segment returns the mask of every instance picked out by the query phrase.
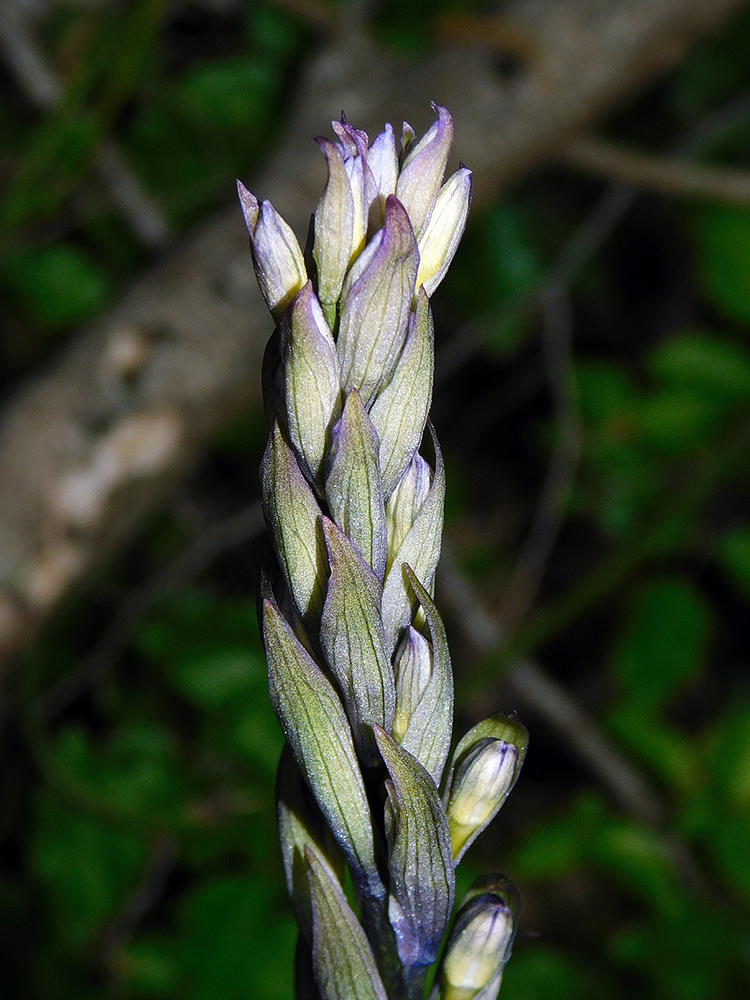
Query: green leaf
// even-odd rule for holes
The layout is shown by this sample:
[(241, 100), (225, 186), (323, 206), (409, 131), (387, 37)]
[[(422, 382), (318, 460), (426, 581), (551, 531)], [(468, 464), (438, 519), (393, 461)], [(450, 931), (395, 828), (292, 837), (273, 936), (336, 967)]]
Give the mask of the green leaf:
[(701, 595), (689, 584), (678, 579), (666, 578), (647, 584), (641, 588), (632, 607), (622, 640), (612, 662), (612, 670), (623, 694), (633, 708), (645, 712), (660, 710), (691, 681), (696, 679), (703, 670), (705, 653), (712, 622), (710, 610)]
[(545, 822), (528, 834), (514, 853), (511, 867), (516, 877), (532, 881), (543, 881), (564, 877), (582, 865), (589, 855), (592, 843), (605, 821), (606, 813), (603, 801), (592, 795), (584, 795), (575, 800), (562, 814)]
[(104, 306), (110, 294), (109, 283), (105, 272), (72, 246), (62, 244), (42, 249), (30, 250), (19, 253), (4, 262), (2, 280), (11, 296), (30, 313), (35, 321), (52, 330), (81, 323), (90, 318)]
[(650, 353), (648, 363), (653, 375), (666, 385), (677, 389), (686, 388), (717, 397), (723, 402), (743, 401), (750, 393), (750, 357), (742, 347), (709, 331), (684, 331), (678, 335), (661, 341)]
[(265, 115), (276, 78), (272, 65), (264, 59), (252, 59), (244, 57), (211, 61), (191, 70), (183, 80), (178, 91), (185, 115), (200, 125), (215, 130), (229, 130), (237, 132), (257, 127)]
[(137, 834), (100, 825), (61, 806), (46, 794), (39, 801), (31, 850), (31, 864), (36, 875), (51, 895), (59, 935), (67, 944), (77, 947), (93, 941), (104, 925), (125, 902), (127, 894), (133, 890), (147, 858), (145, 840)]
[(599, 984), (595, 984), (591, 969), (568, 955), (548, 947), (536, 945), (533, 950), (516, 952), (504, 973), (502, 985), (502, 1000), (589, 1000), (600, 1000), (606, 993)]
[(716, 307), (727, 316), (744, 324), (750, 323), (750, 208), (713, 205), (702, 208), (697, 215), (694, 234), (698, 252), (697, 263), (700, 277), (708, 296)]
[(278, 907), (277, 890), (258, 878), (223, 877), (201, 885), (189, 895), (182, 905), (183, 932), (176, 950), (178, 963), (184, 977), (178, 995), (186, 1000), (245, 1000), (253, 995), (267, 1000), (290, 1000), (295, 934), (292, 919), (280, 920), (277, 914)]
[(592, 856), (598, 863), (606, 866), (623, 882), (651, 904), (654, 910), (666, 918), (673, 918), (685, 912), (688, 904), (671, 856), (663, 838), (655, 832), (634, 822), (608, 822), (592, 841)]
[(720, 541), (719, 546), (719, 555), (721, 562), (732, 580), (744, 596), (750, 599), (750, 527), (742, 526), (726, 533)]

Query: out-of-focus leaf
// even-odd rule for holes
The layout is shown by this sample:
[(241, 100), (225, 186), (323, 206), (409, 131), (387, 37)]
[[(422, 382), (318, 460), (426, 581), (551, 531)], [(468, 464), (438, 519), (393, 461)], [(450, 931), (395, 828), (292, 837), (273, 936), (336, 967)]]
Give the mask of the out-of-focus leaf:
[(566, 875), (580, 866), (588, 855), (592, 839), (605, 821), (605, 809), (601, 800), (593, 795), (584, 795), (574, 802), (567, 811), (556, 817), (548, 820), (527, 836), (514, 853), (510, 868), (518, 879), (540, 881), (556, 878)]
[(51, 895), (58, 933), (67, 944), (77, 947), (92, 941), (103, 925), (125, 901), (127, 892), (132, 890), (146, 860), (146, 842), (138, 834), (112, 828), (64, 808), (46, 794), (39, 799), (30, 857), (33, 870)]
[(715, 400), (688, 387), (662, 391), (644, 400), (637, 415), (638, 426), (644, 441), (665, 452), (677, 454), (688, 451), (705, 442), (715, 428), (720, 412)]
[(654, 995), (670, 1000), (713, 1000), (718, 997), (731, 997), (743, 995), (734, 992), (733, 985), (747, 980), (738, 960), (740, 952), (738, 937), (744, 932), (734, 925), (718, 907), (696, 904), (675, 919), (649, 922), (619, 933), (613, 938), (610, 949), (615, 961), (646, 976), (653, 983)]
[(651, 904), (656, 912), (667, 918), (673, 918), (683, 913), (687, 905), (685, 896), (673, 863), (663, 840), (657, 833), (634, 822), (622, 821), (609, 821), (594, 838), (592, 845), (592, 859), (605, 866), (623, 883)]
[(276, 912), (280, 904), (276, 888), (259, 879), (237, 876), (221, 878), (203, 885), (189, 896), (182, 907), (184, 934), (180, 941), (178, 957), (186, 975), (179, 995), (188, 1000), (245, 1000), (253, 995), (267, 1000), (286, 1000), (290, 999), (295, 935), (292, 920), (280, 920)]
[(516, 952), (504, 972), (501, 993), (503, 1000), (590, 1000), (599, 1000), (602, 994), (590, 969), (561, 952), (548, 947), (538, 946), (525, 952), (516, 945)]
[(106, 273), (76, 249), (66, 243), (41, 249), (23, 251), (5, 261), (1, 278), (8, 291), (34, 320), (51, 329), (70, 326), (83, 322), (103, 307), (109, 295), (109, 284)]
[(622, 641), (612, 663), (613, 673), (632, 708), (647, 712), (661, 709), (688, 683), (698, 677), (701, 672), (712, 620), (709, 608), (699, 593), (685, 581), (666, 578), (645, 585), (637, 595)]
[(719, 558), (733, 581), (744, 595), (750, 599), (750, 527), (739, 527), (726, 533), (720, 541), (719, 550)]
[(750, 323), (750, 208), (713, 205), (702, 208), (697, 216), (694, 231), (697, 254), (698, 272), (710, 300), (725, 315), (744, 324)]
[(690, 388), (698, 392), (717, 397), (722, 402), (731, 402), (745, 399), (750, 393), (750, 356), (741, 346), (708, 331), (695, 330), (684, 332), (677, 336), (661, 341), (652, 351), (648, 359), (649, 367), (655, 377), (668, 386), (675, 388)]
[(203, 127), (236, 131), (256, 126), (267, 109), (269, 99), (276, 81), (272, 65), (265, 60), (244, 58), (216, 60), (193, 69), (184, 79), (179, 89), (184, 114)]

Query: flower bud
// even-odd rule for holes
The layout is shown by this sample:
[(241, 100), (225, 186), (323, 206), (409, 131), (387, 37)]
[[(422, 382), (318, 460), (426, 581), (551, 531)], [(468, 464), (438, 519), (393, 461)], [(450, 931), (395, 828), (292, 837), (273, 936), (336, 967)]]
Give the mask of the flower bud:
[(528, 732), (520, 724), (501, 715), (497, 715), (485, 720), (477, 725), (460, 741), (454, 753), (449, 780), (444, 795), (454, 857), (457, 864), (468, 848), (494, 817), (513, 788), (525, 755)]
[(242, 208), (249, 234), (255, 271), (261, 291), (274, 318), (278, 320), (288, 304), (308, 279), (302, 253), (293, 231), (267, 200), (258, 205), (257, 199), (238, 181), (238, 188)]
[(498, 992), (504, 967), (510, 955), (516, 929), (518, 914), (518, 894), (510, 882), (499, 876), (488, 876), (477, 881), (459, 910), (447, 944), (439, 975), (437, 992), (432, 994), (435, 1000), (494, 1000)]
[(401, 168), (396, 189), (397, 196), (406, 209), (415, 232), (419, 237), (430, 219), (440, 188), (453, 136), (453, 123), (450, 113), (443, 107), (433, 104), (433, 108), (438, 114), (438, 118), (418, 142), (410, 146)]
[(396, 702), (396, 708), (392, 734), (397, 743), (402, 743), (411, 718), (416, 710), (426, 690), (432, 675), (433, 665), (432, 651), (428, 640), (410, 625), (397, 652), (394, 665)]
[(369, 406), (374, 395), (390, 376), (405, 339), (418, 266), (418, 249), (410, 221), (400, 202), (393, 195), (386, 198), (385, 227), (377, 233), (354, 263), (344, 283), (337, 346), (341, 368), (342, 385), (347, 392), (357, 388), (365, 406)]
[(420, 262), (416, 283), (417, 290), (423, 285), (427, 295), (431, 296), (445, 275), (458, 247), (466, 225), (472, 192), (471, 172), (462, 166), (442, 185), (429, 221), (420, 236), (418, 242)]
[(353, 255), (355, 206), (349, 178), (340, 145), (320, 137), (317, 141), (326, 159), (328, 168), (328, 180), (315, 212), (313, 256), (317, 266), (318, 278), (318, 296), (329, 324), (333, 328), (337, 303), (345, 276)]
[(288, 428), (291, 442), (302, 457), (312, 479), (317, 481), (328, 438), (329, 427), (339, 408), (340, 390), (337, 356), (333, 339), (319, 303), (313, 291), (311, 282), (307, 282), (296, 296), (282, 318), (281, 331), (283, 348), (285, 395)]

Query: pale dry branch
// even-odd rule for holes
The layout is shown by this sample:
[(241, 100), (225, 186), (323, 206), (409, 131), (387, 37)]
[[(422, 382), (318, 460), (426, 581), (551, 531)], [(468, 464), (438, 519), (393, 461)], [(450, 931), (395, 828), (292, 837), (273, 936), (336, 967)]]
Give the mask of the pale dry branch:
[[(253, 284), (244, 228), (233, 206), (138, 281), (112, 310), (74, 340), (53, 368), (20, 390), (0, 414), (0, 659), (19, 647), (43, 624), (63, 596), (105, 555), (133, 533), (197, 457), (206, 441), (227, 418), (259, 400), (260, 355), (270, 328)], [(310, 59), (278, 149), (252, 187), (263, 197), (270, 197), (302, 237), (325, 174), (316, 145), (310, 141), (307, 154), (299, 155), (299, 136), (317, 134), (320, 121), (346, 113), (373, 130), (400, 116), (421, 128), (430, 117), (429, 100), (449, 105), (457, 123), (455, 147), (474, 170), (476, 198), (485, 202), (531, 167), (552, 157), (623, 99), (677, 62), (693, 42), (745, 5), (739, 0), (519, 0), (502, 6), (502, 19), (515, 38), (529, 37), (528, 58), (509, 80), (498, 69), (496, 51), (461, 38), (441, 44), (426, 61), (404, 63), (358, 34), (340, 35)]]
[(560, 160), (571, 166), (635, 188), (648, 190), (675, 197), (689, 197), (741, 205), (750, 204), (750, 172), (731, 169), (705, 166), (688, 160), (657, 156), (626, 149), (618, 145), (592, 137), (586, 137), (573, 142), (560, 152)]

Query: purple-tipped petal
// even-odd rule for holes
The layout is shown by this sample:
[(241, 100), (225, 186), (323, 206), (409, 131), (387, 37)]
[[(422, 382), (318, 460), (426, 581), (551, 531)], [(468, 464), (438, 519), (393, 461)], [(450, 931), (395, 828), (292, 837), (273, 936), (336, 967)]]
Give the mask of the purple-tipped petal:
[(369, 217), (369, 229), (373, 232), (382, 226), (385, 218), (385, 201), (388, 196), (395, 193), (398, 174), (398, 163), (394, 131), (390, 124), (386, 124), (384, 131), (377, 136), (367, 154), (367, 162), (372, 173), (377, 191), (377, 197), (370, 206)]
[(384, 228), (376, 234), (352, 267), (344, 285), (337, 348), (341, 366), (342, 385), (346, 391), (358, 390), (366, 407), (374, 395), (390, 376), (404, 342), (418, 266), (418, 249), (412, 228), (404, 208), (393, 195), (386, 200), (386, 219)]
[[(268, 201), (262, 201), (254, 228), (250, 235), (254, 264), (257, 278), (266, 303), (277, 321), (288, 304), (308, 279), (302, 253), (293, 231)], [(250, 202), (251, 215), (253, 210)]]
[(236, 180), (237, 190), (247, 229), (251, 239), (252, 239), (258, 219), (259, 211), (259, 203), (255, 197), (244, 185), (240, 180)]
[(335, 120), (331, 122), (332, 128), (339, 139), (347, 157), (358, 155), (362, 155), (362, 150), (367, 150), (369, 140), (367, 133), (350, 125), (342, 113), (340, 122)]
[(415, 232), (419, 236), (429, 220), (441, 185), (453, 136), (453, 124), (451, 116), (445, 108), (432, 104), (439, 117), (416, 145), (411, 146), (402, 166), (397, 185), (396, 194), (406, 209)]

